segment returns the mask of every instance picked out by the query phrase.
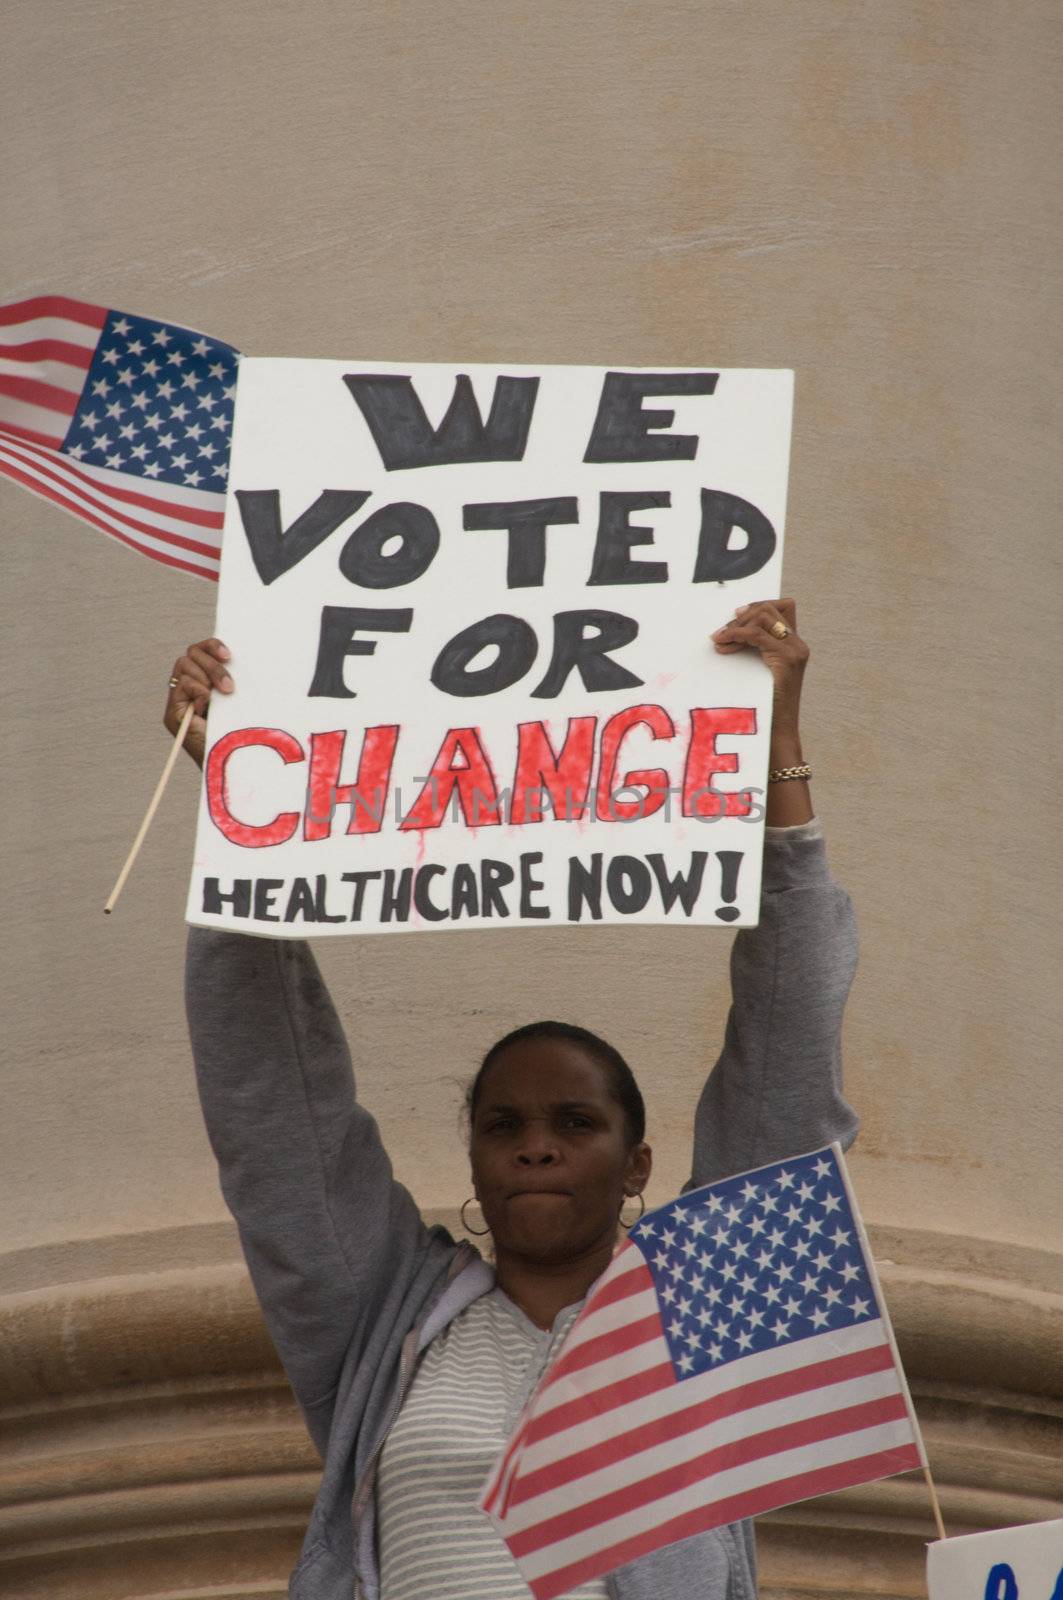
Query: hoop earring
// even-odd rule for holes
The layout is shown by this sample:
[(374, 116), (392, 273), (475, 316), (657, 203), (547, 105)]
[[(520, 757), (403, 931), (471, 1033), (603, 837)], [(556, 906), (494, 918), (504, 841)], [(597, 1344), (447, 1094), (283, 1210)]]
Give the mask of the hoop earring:
[(636, 1217), (626, 1222), (622, 1215), (623, 1205), (618, 1216), (620, 1224), (625, 1230), (629, 1230), (637, 1224), (641, 1219), (645, 1212), (645, 1201), (644, 1196), (640, 1190), (634, 1198), (638, 1199), (640, 1206), (640, 1210)]
[(459, 1213), (462, 1226), (466, 1232), (474, 1236), (483, 1236), (491, 1232), (489, 1226), (479, 1230), (472, 1228), (468, 1223), (465, 1216), (465, 1212), (468, 1205), (475, 1202), (475, 1196), (470, 1196), (463, 1203)]

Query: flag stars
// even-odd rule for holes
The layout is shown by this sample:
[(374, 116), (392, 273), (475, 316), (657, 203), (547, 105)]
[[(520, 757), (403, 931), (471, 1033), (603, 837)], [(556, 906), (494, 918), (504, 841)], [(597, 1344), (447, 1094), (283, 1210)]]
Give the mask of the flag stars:
[(210, 347), (206, 339), (201, 337), (193, 343), (192, 348), (195, 354), (201, 357), (205, 357), (208, 354)]
[(787, 1189), (792, 1187), (795, 1182), (795, 1175), (782, 1168), (777, 1175), (776, 1181), (780, 1189)]
[(854, 1315), (859, 1318), (870, 1314), (870, 1307), (868, 1301), (859, 1297), (854, 1297), (850, 1307)]
[(109, 467), (116, 468), (120, 468), (123, 463), (123, 457), (120, 452), (116, 451), (106, 457), (106, 463)]
[(807, 1202), (812, 1198), (814, 1191), (814, 1185), (805, 1180), (798, 1186), (796, 1193), (802, 1202)]
[(178, 349), (167, 352), (167, 362), (172, 365), (178, 368), (182, 367), (187, 357)]
[(153, 343), (162, 347), (165, 349), (169, 344), (172, 336), (166, 328), (162, 327), (154, 331), (153, 336)]
[(192, 487), (198, 487), (202, 480), (203, 475), (199, 472), (194, 470), (184, 474), (184, 483)]
[(184, 387), (193, 390), (199, 387), (201, 380), (199, 376), (193, 371), (182, 374), (182, 383)]
[(839, 1208), (841, 1203), (841, 1197), (834, 1194), (828, 1193), (821, 1202), (826, 1213), (829, 1214), (836, 1212)]
[(144, 467), (144, 474), (152, 478), (158, 478), (162, 471), (161, 466), (156, 462), (147, 462)]
[(827, 1325), (829, 1319), (827, 1311), (818, 1306), (811, 1314), (810, 1320), (812, 1325), (817, 1331)]
[(860, 1276), (859, 1267), (851, 1263), (845, 1263), (839, 1270), (842, 1277), (845, 1281), (847, 1285)]
[(118, 382), (126, 386), (131, 386), (134, 380), (136, 375), (133, 369), (128, 367), (120, 370), (116, 375)]
[(167, 400), (170, 400), (175, 392), (174, 385), (167, 380), (161, 383), (157, 387), (157, 393)]
[(825, 1177), (831, 1174), (831, 1164), (827, 1161), (826, 1157), (820, 1156), (816, 1162), (814, 1169), (817, 1177)]
[(829, 1236), (838, 1249), (843, 1245), (847, 1245), (851, 1239), (851, 1233), (839, 1227)]
[(112, 332), (123, 337), (127, 335), (131, 330), (131, 323), (123, 316), (116, 321), (112, 327)]
[(134, 423), (130, 422), (122, 426), (119, 430), (119, 436), (130, 441), (138, 431)]
[(742, 1194), (747, 1203), (755, 1201), (758, 1193), (757, 1187), (747, 1180), (741, 1191)]
[(92, 386), (93, 394), (100, 396), (105, 396), (110, 392), (111, 386), (105, 379), (102, 378), (94, 381)]
[(106, 407), (106, 415), (110, 418), (116, 420), (124, 415), (125, 409), (120, 402), (116, 401)]

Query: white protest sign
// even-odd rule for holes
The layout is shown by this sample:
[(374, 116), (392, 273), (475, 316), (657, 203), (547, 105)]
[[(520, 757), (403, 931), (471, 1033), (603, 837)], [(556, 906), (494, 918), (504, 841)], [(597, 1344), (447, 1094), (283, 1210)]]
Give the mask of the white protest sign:
[(188, 909), (189, 921), (284, 936), (582, 923), (748, 924), (756, 921), (771, 701), (771, 675), (752, 652), (718, 657), (708, 637), (742, 602), (779, 595), (793, 383), (789, 371), (465, 366), (247, 359), (241, 360), (216, 630), (231, 650), (235, 693), (212, 697), (205, 776)]
[(929, 1600), (1063, 1600), (1063, 1519), (948, 1539), (928, 1546), (927, 1566)]

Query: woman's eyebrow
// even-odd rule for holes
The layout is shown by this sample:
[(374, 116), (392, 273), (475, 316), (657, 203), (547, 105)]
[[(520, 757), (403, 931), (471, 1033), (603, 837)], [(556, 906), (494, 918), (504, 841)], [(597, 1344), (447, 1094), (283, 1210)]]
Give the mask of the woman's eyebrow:
[[(553, 1111), (592, 1111), (600, 1109), (600, 1104), (594, 1100), (578, 1100), (548, 1101), (548, 1108)], [(521, 1115), (526, 1108), (506, 1102), (487, 1101), (483, 1104), (478, 1113), (504, 1113)]]

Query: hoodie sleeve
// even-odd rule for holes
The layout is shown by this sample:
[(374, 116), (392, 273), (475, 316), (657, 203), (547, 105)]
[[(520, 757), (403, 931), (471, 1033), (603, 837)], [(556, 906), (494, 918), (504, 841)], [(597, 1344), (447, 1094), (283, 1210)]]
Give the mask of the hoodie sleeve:
[(237, 1222), (248, 1267), (274, 1342), (304, 1411), (334, 1392), (343, 1359), (353, 1339), (367, 1340), (375, 1312), (383, 1297), (393, 1299), (427, 1247), (428, 1235), (410, 1193), (395, 1180), (374, 1119), (358, 1104), (348, 1047), (323, 979), (307, 944), (192, 927), (188, 943), (185, 995), (199, 1090), (211, 1145), (219, 1164), (222, 1192)]
[(855, 970), (858, 947), (850, 899), (830, 876), (820, 824), (815, 821), (797, 827), (766, 830), (760, 924), (737, 933), (731, 955), (732, 999), (722, 1051), (707, 1080), (696, 1111), (691, 1187), (839, 1141), (847, 1147), (855, 1136), (859, 1122), (843, 1096), (840, 1041), (843, 1010)]

